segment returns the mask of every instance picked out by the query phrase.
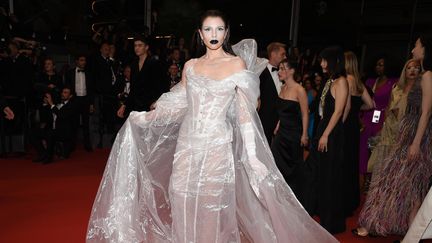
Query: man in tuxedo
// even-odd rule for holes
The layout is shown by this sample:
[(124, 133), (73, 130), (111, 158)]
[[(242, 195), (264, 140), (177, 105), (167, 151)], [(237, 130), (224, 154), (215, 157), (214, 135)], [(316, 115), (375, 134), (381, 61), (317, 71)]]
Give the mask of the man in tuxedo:
[(79, 124), (79, 120), (81, 120), (83, 129), (84, 146), (85, 150), (89, 152), (93, 150), (91, 145), (89, 123), (89, 114), (94, 112), (94, 108), (94, 89), (92, 80), (89, 72), (85, 70), (86, 66), (86, 55), (78, 55), (75, 61), (76, 67), (68, 71), (65, 75), (65, 86), (71, 88), (74, 95), (74, 102), (78, 113), (77, 118), (77, 124)]
[(267, 51), (269, 62), (266, 69), (261, 73), (260, 78), (260, 103), (258, 113), (260, 117), (267, 140), (270, 145), (272, 140), (273, 134), (275, 129), (279, 118), (277, 112), (276, 104), (281, 88), (282, 84), (279, 79), (278, 72), (278, 68), (279, 64), (282, 60), (286, 58), (286, 45), (278, 42), (272, 42), (267, 47)]
[(131, 81), (130, 92), (125, 102), (117, 111), (117, 115), (122, 118), (131, 111), (147, 111), (151, 110), (151, 106), (159, 97), (163, 93), (169, 91), (169, 83), (165, 77), (165, 72), (162, 64), (157, 60), (151, 58), (148, 53), (149, 47), (149, 41), (143, 37), (137, 37), (134, 41), (134, 51), (138, 58), (136, 61), (131, 64)]
[(48, 92), (45, 97), (45, 102), (49, 105), (53, 115), (53, 122), (52, 126), (53, 130), (53, 136), (50, 140), (47, 145), (48, 157), (45, 161), (46, 164), (52, 161), (52, 157), (54, 153), (54, 145), (57, 143), (61, 143), (60, 154), (61, 157), (68, 158), (72, 151), (73, 145), (73, 139), (75, 135), (76, 120), (77, 112), (72, 99), (73, 95), (72, 92), (72, 88), (66, 86), (62, 89), (61, 96), (61, 103), (55, 105), (51, 96)]

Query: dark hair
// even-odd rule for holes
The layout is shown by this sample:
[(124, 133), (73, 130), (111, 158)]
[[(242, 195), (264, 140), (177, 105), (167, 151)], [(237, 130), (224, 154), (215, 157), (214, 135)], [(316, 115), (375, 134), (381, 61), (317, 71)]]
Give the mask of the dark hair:
[(86, 58), (87, 60), (87, 56), (85, 54), (81, 53), (79, 55), (78, 53), (75, 57), (76, 62), (78, 60), (82, 57)]
[(133, 42), (140, 41), (144, 43), (146, 45), (150, 45), (150, 40), (144, 36), (142, 35), (138, 35), (138, 34), (134, 36), (133, 41)]
[(287, 64), (288, 67), (292, 69), (294, 69), (294, 74), (293, 76), (294, 80), (298, 80), (296, 79), (301, 76), (299, 74), (297, 71), (298, 65), (299, 64), (291, 62), (288, 58), (284, 58), (279, 64), (279, 65), (282, 64)]
[(336, 79), (340, 77), (341, 76), (346, 76), (344, 52), (342, 48), (338, 46), (332, 46), (324, 49), (320, 54), (321, 58), (327, 61), (327, 70), (329, 77), (329, 78)]
[(279, 65), (282, 64), (286, 63), (288, 67), (294, 69), (296, 71), (297, 71), (297, 67), (298, 67), (297, 63), (295, 63), (291, 62), (288, 58), (284, 58), (279, 64)]
[(99, 46), (99, 48), (102, 48), (103, 45), (107, 45), (110, 46), (111, 44), (111, 42), (104, 40), (106, 41), (102, 41)]
[(424, 48), (424, 57), (422, 63), (423, 69), (425, 70), (432, 71), (432, 38), (428, 38), (424, 36), (420, 36), (419, 39), (421, 43)]
[(235, 56), (237, 55), (233, 52), (231, 45), (229, 41), (230, 37), (230, 26), (229, 21), (225, 14), (218, 10), (207, 10), (200, 16), (196, 31), (194, 33), (192, 40), (191, 50), (194, 57), (198, 57), (202, 56), (205, 52), (206, 48), (202, 41), (200, 36), (198, 30), (202, 28), (202, 25), (205, 19), (209, 17), (217, 17), (221, 18), (225, 25), (227, 32), (226, 36), (222, 45), (223, 50), (228, 53)]

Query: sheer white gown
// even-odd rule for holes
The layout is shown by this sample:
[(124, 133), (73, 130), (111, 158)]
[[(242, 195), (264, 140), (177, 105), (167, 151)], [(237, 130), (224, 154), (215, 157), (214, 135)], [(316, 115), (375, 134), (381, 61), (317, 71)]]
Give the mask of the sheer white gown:
[(336, 242), (338, 241), (311, 218), (300, 204), (276, 167), (256, 111), (256, 105), (259, 94), (259, 83), (258, 74), (266, 67), (266, 60), (256, 58), (256, 41), (244, 40), (233, 47), (236, 54), (243, 58), (247, 65), (247, 70), (241, 71), (219, 80), (215, 80), (195, 73), (192, 65), (186, 72), (187, 83), (186, 87), (179, 84), (157, 101), (155, 110), (148, 112), (133, 112), (117, 135), (93, 207), (87, 233), (87, 242), (146, 242), (219, 243), (248, 241), (260, 243), (279, 242)]

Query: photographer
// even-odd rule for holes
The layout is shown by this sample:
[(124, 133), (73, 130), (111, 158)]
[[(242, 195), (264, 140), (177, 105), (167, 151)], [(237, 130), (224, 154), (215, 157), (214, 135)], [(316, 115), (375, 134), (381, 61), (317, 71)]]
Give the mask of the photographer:
[(44, 163), (48, 163), (52, 162), (54, 151), (55, 146), (58, 146), (59, 150), (59, 154), (58, 154), (60, 158), (68, 158), (73, 149), (73, 144), (75, 132), (77, 111), (72, 99), (72, 89), (68, 87), (63, 87), (61, 94), (61, 103), (55, 104), (50, 93), (46, 93), (44, 100), (44, 105), (45, 103), (52, 113), (52, 123), (47, 126), (53, 125), (52, 126), (51, 134), (48, 134), (47, 140), (46, 157), (43, 161)]

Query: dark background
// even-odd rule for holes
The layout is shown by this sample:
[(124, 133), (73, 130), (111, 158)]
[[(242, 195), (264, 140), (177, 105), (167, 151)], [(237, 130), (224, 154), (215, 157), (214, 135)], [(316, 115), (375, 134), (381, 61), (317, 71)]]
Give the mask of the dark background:
[[(363, 58), (366, 68), (378, 54), (382, 53), (394, 60), (394, 66), (400, 66), (409, 57), (409, 51), (420, 33), (430, 34), (432, 27), (432, 0), (363, 0), (300, 0), (299, 34), (298, 45), (302, 51), (307, 48), (317, 51), (328, 45), (337, 44), (354, 51), (361, 57), (363, 51)], [(14, 30), (19, 36), (35, 39), (44, 43), (57, 51), (72, 52), (91, 46), (92, 24), (101, 25), (110, 25), (116, 30), (121, 30), (128, 33), (144, 32), (144, 0), (109, 0), (103, 1), (81, 0), (15, 0), (14, 5), (17, 21)], [(152, 8), (158, 15), (156, 35), (172, 35), (190, 40), (197, 24), (198, 15), (206, 9), (217, 8), (226, 13), (231, 21), (232, 43), (244, 38), (255, 38), (262, 50), (270, 41), (279, 41), (290, 44), (289, 35), (291, 12), (291, 1), (284, 0), (251, 1), (241, 0), (153, 0)], [(3, 0), (0, 5), (8, 11), (8, 1)], [(5, 28), (5, 21), (2, 17), (0, 28)]]

